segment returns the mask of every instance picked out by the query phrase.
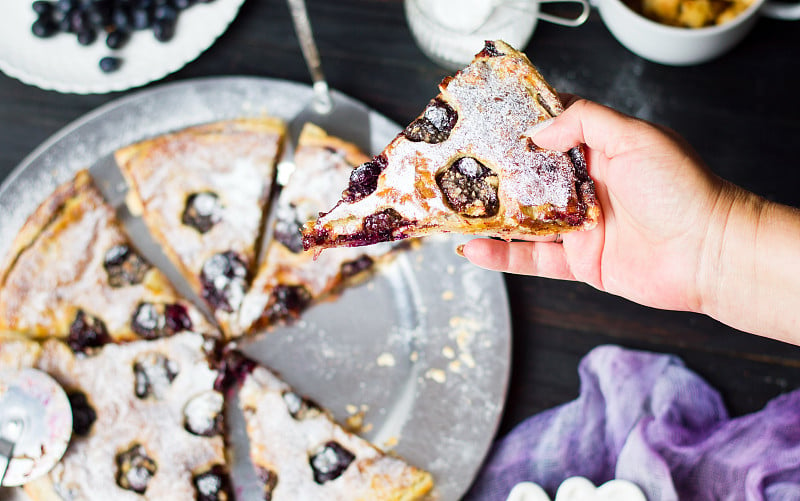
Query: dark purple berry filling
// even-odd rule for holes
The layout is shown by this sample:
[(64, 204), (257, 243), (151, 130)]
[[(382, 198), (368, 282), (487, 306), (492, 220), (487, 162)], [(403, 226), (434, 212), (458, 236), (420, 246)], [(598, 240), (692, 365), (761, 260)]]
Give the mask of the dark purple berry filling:
[(301, 230), (304, 223), (297, 219), (296, 209), (292, 204), (279, 210), (274, 229), (274, 238), (285, 246), (293, 253), (301, 253), (303, 250), (303, 243)]
[(261, 466), (256, 466), (255, 468), (257, 477), (263, 485), (263, 501), (272, 501), (272, 494), (278, 482), (278, 475), (273, 471)]
[(223, 410), (224, 402), (223, 397), (218, 391), (206, 391), (196, 396), (189, 400), (184, 408), (184, 428), (191, 433), (200, 436), (210, 437), (222, 434), (224, 425), (223, 420)]
[(231, 312), (235, 311), (241, 303), (248, 281), (248, 271), (246, 265), (234, 251), (229, 251), (212, 256), (204, 264), (201, 272), (202, 296), (213, 309)]
[(216, 369), (218, 374), (214, 384), (214, 389), (222, 393), (224, 393), (236, 384), (240, 382), (257, 367), (257, 363), (235, 350), (226, 350), (220, 355), (216, 364)]
[(145, 339), (154, 339), (160, 337), (169, 336), (182, 331), (191, 329), (192, 324), (185, 306), (178, 304), (173, 304), (169, 305), (148, 303), (140, 303), (134, 313), (131, 320), (131, 327), (134, 332)]
[(372, 258), (366, 255), (363, 255), (354, 260), (342, 263), (340, 267), (340, 274), (345, 278), (352, 277), (364, 271), (369, 269), (373, 266), (374, 262)]
[(343, 200), (349, 203), (351, 203), (362, 199), (376, 190), (379, 176), (382, 171), (387, 167), (388, 162), (386, 157), (382, 154), (375, 157), (370, 161), (357, 166), (351, 173), (348, 186), (343, 195)]
[(299, 285), (278, 285), (273, 290), (271, 294), (270, 305), (262, 316), (270, 323), (282, 320), (299, 317), (300, 313), (306, 308), (311, 301), (311, 295), (306, 287)]
[(116, 480), (118, 485), (124, 489), (133, 491), (140, 494), (144, 493), (150, 480), (155, 474), (157, 470), (157, 466), (154, 460), (147, 456), (145, 449), (141, 444), (136, 443), (129, 449), (117, 455), (116, 459), (117, 469)]
[(214, 465), (209, 470), (194, 476), (193, 481), (196, 491), (196, 501), (233, 501), (233, 497), (228, 473), (222, 465)]
[(497, 57), (505, 55), (504, 53), (500, 52), (496, 46), (496, 44), (492, 41), (487, 40), (483, 49), (480, 53), (478, 53), (476, 57)]
[(89, 403), (85, 393), (78, 391), (68, 393), (68, 399), (72, 410), (73, 424), (73, 431), (76, 435), (85, 436), (90, 432), (92, 426), (96, 419), (96, 413)]
[(165, 395), (167, 390), (179, 372), (179, 368), (176, 363), (160, 353), (153, 352), (149, 352), (138, 355), (133, 363), (134, 379), (134, 391), (136, 396), (141, 399), (153, 396), (157, 399), (162, 399)]
[(492, 170), (486, 167), (474, 158), (464, 157), (454, 162), (449, 168), (436, 176), (436, 181), (443, 194), (448, 205), (456, 212), (467, 217), (490, 217), (496, 215), (499, 209), (498, 189), (499, 185), (499, 178)]
[(339, 477), (345, 471), (355, 458), (356, 456), (334, 441), (330, 441), (310, 456), (309, 462), (312, 469), (315, 482), (319, 484), (323, 484)]
[(439, 98), (434, 98), (428, 105), (421, 116), (406, 127), (403, 132), (404, 136), (411, 141), (418, 142), (423, 141), (430, 144), (436, 144), (447, 140), (458, 119), (458, 114), (451, 106)]
[(393, 240), (393, 231), (406, 225), (406, 220), (394, 209), (388, 208), (365, 217), (363, 225), (363, 233), (367, 240), (372, 242), (389, 241)]
[(206, 233), (217, 223), (221, 220), (221, 206), (217, 195), (212, 192), (200, 192), (189, 195), (186, 200), (185, 207), (181, 220), (183, 224), (187, 225), (192, 227), (202, 234)]
[(97, 348), (112, 341), (104, 324), (100, 319), (87, 314), (82, 310), (78, 310), (76, 317), (70, 327), (67, 343), (74, 352), (79, 353), (84, 353), (93, 348)]
[(303, 397), (292, 391), (284, 391), (282, 396), (287, 408), (292, 417), (298, 420), (303, 420), (309, 417), (313, 417), (318, 415), (323, 411), (315, 402)]

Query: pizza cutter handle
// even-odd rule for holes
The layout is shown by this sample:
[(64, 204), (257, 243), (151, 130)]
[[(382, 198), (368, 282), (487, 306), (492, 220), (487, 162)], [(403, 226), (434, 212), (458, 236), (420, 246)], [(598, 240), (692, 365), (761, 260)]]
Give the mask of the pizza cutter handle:
[(14, 447), (22, 432), (23, 424), (21, 420), (17, 418), (12, 418), (5, 422), (0, 430), (0, 486), (3, 485), (7, 471), (13, 455)]
[(318, 50), (314, 38), (306, 7), (305, 0), (287, 0), (302, 52), (312, 78), (314, 94), (314, 110), (321, 114), (329, 113), (333, 105), (328, 85), (324, 75)]

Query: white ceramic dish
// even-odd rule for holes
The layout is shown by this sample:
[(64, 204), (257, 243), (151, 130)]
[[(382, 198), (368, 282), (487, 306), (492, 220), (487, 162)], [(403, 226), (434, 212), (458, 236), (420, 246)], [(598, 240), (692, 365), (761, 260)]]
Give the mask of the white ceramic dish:
[(751, 6), (732, 20), (721, 25), (699, 28), (688, 28), (668, 26), (651, 20), (635, 12), (621, 0), (596, 0), (601, 17), (609, 30), (619, 42), (633, 52), (649, 60), (662, 64), (679, 66), (698, 64), (711, 60), (725, 53), (741, 41), (749, 32), (761, 14), (778, 19), (791, 20), (800, 19), (800, 5), (782, 4), (768, 0), (755, 0)]
[[(197, 57), (215, 42), (236, 16), (243, 0), (218, 0), (208, 3), (199, 3), (181, 12), (173, 39), (166, 43), (157, 42), (151, 30), (136, 31), (123, 48), (116, 51), (108, 49), (102, 36), (89, 46), (81, 46), (74, 34), (60, 33), (48, 39), (36, 38), (30, 30), (36, 18), (30, 0), (3, 1), (3, 14), (0, 18), (0, 71), (25, 83), (45, 89), (66, 93), (87, 94), (120, 91), (140, 86), (159, 79), (178, 70)], [(112, 54), (124, 58), (121, 67), (113, 73), (103, 73), (99, 67), (99, 59)]]
[[(421, 248), (401, 254), (378, 275), (334, 300), (310, 308), (299, 323), (242, 343), (244, 352), (280, 373), (290, 385), (331, 410), (340, 421), (363, 411), (364, 436), (380, 446), (386, 446), (434, 475), (441, 501), (459, 499), (469, 486), (491, 444), (503, 407), (510, 368), (511, 328), (505, 288), (501, 274), (479, 269), (453, 252), (463, 238), (427, 238)], [(28, 156), (0, 187), (0, 255), (4, 255), (24, 220), (54, 188), (105, 155), (131, 142), (194, 124), (229, 118), (267, 114), (290, 121), (313, 95), (310, 86), (275, 79), (230, 77), (195, 80), (158, 86), (115, 100), (69, 125)], [(234, 453), (233, 479), (242, 500), (261, 499), (255, 494), (261, 489), (248, 468), (243, 416), (230, 405), (227, 413)], [(124, 221), (137, 245), (150, 261), (162, 268), (184, 294), (188, 289), (147, 235), (140, 220), (127, 216)], [(401, 127), (369, 109), (372, 154), (394, 138)], [(126, 189), (119, 173), (98, 168), (91, 170), (112, 205), (122, 205)], [(333, 100), (362, 104), (334, 91)]]

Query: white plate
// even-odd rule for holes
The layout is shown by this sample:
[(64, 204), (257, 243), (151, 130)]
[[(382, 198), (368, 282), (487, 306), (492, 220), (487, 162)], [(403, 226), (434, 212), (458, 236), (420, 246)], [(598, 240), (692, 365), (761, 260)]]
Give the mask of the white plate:
[[(157, 42), (151, 30), (135, 31), (124, 48), (112, 52), (105, 44), (105, 39), (101, 33), (91, 46), (80, 46), (74, 33), (60, 33), (50, 38), (40, 39), (32, 34), (31, 27), (37, 16), (31, 7), (32, 0), (4, 0), (3, 14), (0, 18), (0, 70), (12, 77), (47, 90), (79, 94), (104, 93), (137, 87), (159, 79), (181, 68), (211, 46), (233, 20), (244, 0), (215, 0), (210, 3), (198, 3), (180, 13), (174, 38), (167, 43)], [(116, 55), (124, 60), (118, 71), (106, 74), (99, 69), (99, 59), (109, 55)]]
[[(364, 436), (434, 474), (441, 500), (458, 500), (468, 488), (490, 446), (502, 413), (510, 367), (511, 328), (505, 288), (501, 274), (479, 269), (453, 252), (461, 237), (427, 238), (419, 249), (399, 254), (381, 273), (333, 301), (323, 302), (308, 310), (299, 323), (243, 343), (244, 352), (278, 372), (301, 393), (330, 409), (341, 422), (354, 412), (364, 412)], [(229, 77), (195, 80), (159, 86), (111, 102), (63, 129), (26, 158), (0, 187), (0, 255), (4, 254), (26, 217), (58, 185), (70, 179), (78, 169), (92, 165), (98, 158), (134, 141), (200, 123), (236, 117), (266, 114), (290, 120), (313, 95), (310, 86), (274, 79)], [(254, 485), (246, 463), (246, 438), (240, 413), (227, 412), (234, 452), (233, 479), (243, 499), (257, 499), (247, 494)], [(369, 109), (372, 154), (378, 152), (396, 136), (401, 127)], [(182, 291), (186, 290), (162, 254), (152, 252), (136, 218), (125, 219), (138, 246), (150, 261), (164, 269)], [(126, 187), (117, 173), (96, 169), (92, 171), (112, 204), (122, 204)], [(335, 91), (333, 101), (365, 106)]]

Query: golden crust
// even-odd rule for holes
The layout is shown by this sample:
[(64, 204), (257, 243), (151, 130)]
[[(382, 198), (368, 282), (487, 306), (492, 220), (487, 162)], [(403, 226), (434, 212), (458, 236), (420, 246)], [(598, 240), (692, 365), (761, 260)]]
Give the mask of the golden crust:
[[(126, 200), (131, 211), (141, 215), (149, 230), (169, 259), (198, 295), (202, 297), (201, 271), (205, 262), (215, 254), (233, 251), (251, 272), (255, 264), (263, 217), (274, 177), (276, 161), (285, 129), (283, 122), (275, 118), (265, 117), (223, 121), (191, 127), (140, 142), (117, 151), (114, 157), (131, 189)], [(219, 222), (203, 233), (181, 222), (188, 196), (202, 192), (214, 193), (222, 207)], [(213, 313), (226, 335), (231, 333), (231, 314), (218, 309)]]
[[(440, 83), (440, 92), (421, 115), (390, 143), (364, 172), (366, 178), (376, 170), (372, 184), (357, 179), (349, 184), (341, 202), (303, 229), (305, 249), (365, 245), (377, 242), (447, 232), (518, 239), (539, 235), (591, 229), (599, 221), (600, 211), (581, 147), (566, 153), (544, 150), (536, 146), (527, 135), (532, 126), (559, 114), (563, 109), (557, 94), (525, 56), (501, 41), (490, 42), (469, 66)], [(442, 120), (442, 130), (430, 120)]]
[(151, 266), (144, 274), (140, 283), (117, 287), (111, 287), (103, 262), (106, 252), (118, 245), (132, 246), (113, 210), (105, 201), (86, 171), (79, 171), (73, 180), (57, 188), (26, 221), (11, 247), (0, 276), (0, 329), (17, 331), (36, 337), (67, 337), (79, 311), (101, 320), (111, 338), (117, 341), (133, 340), (139, 337), (132, 329), (130, 322), (137, 307), (144, 302), (158, 304), (180, 304), (185, 307), (195, 329), (209, 334), (215, 331), (194, 307), (180, 298), (161, 272)]
[[(274, 235), (266, 247), (265, 253), (250, 290), (244, 299), (237, 330), (242, 333), (263, 329), (275, 323), (293, 319), (309, 304), (318, 301), (367, 276), (391, 256), (392, 245), (367, 249), (340, 249), (317, 258), (299, 248), (292, 249)], [(279, 227), (284, 235), (291, 231), (296, 232), (296, 243), (300, 243), (299, 229), (294, 224), (311, 221), (339, 198), (341, 185), (346, 184), (353, 167), (370, 159), (354, 145), (328, 134), (318, 126), (309, 123), (305, 125), (299, 138), (295, 156), (295, 170), (274, 205), (276, 216), (273, 226), (277, 234)], [(296, 308), (276, 303), (280, 301), (274, 293), (277, 289), (289, 287), (297, 291), (300, 302), (308, 302)]]

